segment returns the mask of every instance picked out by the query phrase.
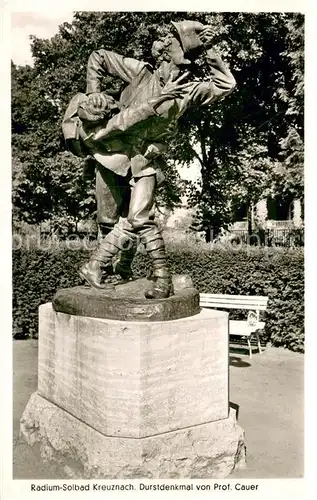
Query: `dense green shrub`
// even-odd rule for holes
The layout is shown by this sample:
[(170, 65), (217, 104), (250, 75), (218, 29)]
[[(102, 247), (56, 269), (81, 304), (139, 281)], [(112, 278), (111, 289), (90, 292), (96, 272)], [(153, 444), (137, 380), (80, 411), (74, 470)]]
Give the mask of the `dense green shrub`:
[[(304, 348), (304, 261), (302, 249), (279, 249), (247, 248), (243, 249), (207, 247), (174, 246), (169, 253), (170, 265), (173, 273), (187, 273), (191, 275), (197, 289), (202, 292), (250, 295), (267, 295), (269, 299), (264, 340), (270, 340), (274, 346), (282, 346), (295, 351), (303, 352)], [(81, 262), (87, 258), (88, 252), (82, 249), (78, 250), (60, 248), (52, 252), (35, 249), (21, 249), (13, 252), (13, 307), (14, 313), (13, 334), (17, 337), (37, 336), (37, 309), (40, 304), (51, 300), (57, 289), (78, 285), (80, 281), (76, 271)], [(138, 253), (133, 266), (136, 276), (145, 276), (148, 265), (147, 257), (142, 253)]]
[(73, 250), (65, 248), (50, 252), (41, 250), (34, 248), (29, 249), (23, 248), (18, 250), (13, 251), (13, 335), (18, 338), (31, 337), (37, 337), (38, 319), (38, 308), (40, 304), (51, 301), (57, 289), (71, 287), (82, 283), (77, 273), (76, 269), (87, 257), (88, 252), (85, 250)]

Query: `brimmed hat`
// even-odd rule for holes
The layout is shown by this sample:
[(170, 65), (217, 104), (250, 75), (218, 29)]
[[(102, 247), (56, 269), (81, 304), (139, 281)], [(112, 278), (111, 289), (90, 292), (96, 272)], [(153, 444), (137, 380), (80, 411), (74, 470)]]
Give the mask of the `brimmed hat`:
[(205, 27), (201, 22), (195, 21), (186, 20), (179, 22), (172, 22), (173, 26), (176, 28), (184, 53), (186, 53), (196, 49), (201, 48), (203, 45), (197, 34)]

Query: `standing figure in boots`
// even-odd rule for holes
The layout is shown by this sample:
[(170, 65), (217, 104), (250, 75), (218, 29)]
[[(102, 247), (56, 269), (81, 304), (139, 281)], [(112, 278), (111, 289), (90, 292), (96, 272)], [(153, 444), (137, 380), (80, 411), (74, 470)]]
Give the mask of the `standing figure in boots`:
[[(89, 261), (81, 267), (80, 274), (92, 287), (103, 288), (102, 277), (118, 252), (131, 251), (138, 237), (151, 259), (153, 280), (151, 289), (145, 293), (148, 299), (161, 299), (169, 297), (173, 293), (171, 275), (167, 262), (164, 243), (161, 232), (150, 214), (154, 203), (156, 189), (162, 179), (161, 165), (164, 160), (162, 156), (168, 149), (168, 140), (177, 129), (177, 121), (190, 106), (206, 106), (231, 93), (235, 86), (235, 81), (229, 69), (211, 47), (213, 32), (211, 28), (194, 21), (185, 21), (173, 24), (171, 34), (153, 43), (152, 52), (157, 62), (157, 68), (153, 70), (149, 64), (102, 49), (93, 52), (88, 61), (86, 94), (78, 94), (73, 98), (65, 115), (63, 126), (64, 135), (71, 148), (79, 147), (96, 160), (96, 191), (98, 220), (104, 229), (104, 236)], [(101, 90), (101, 78), (108, 74), (121, 78), (126, 84), (118, 102)], [(209, 70), (209, 79), (202, 81), (195, 77), (195, 59), (203, 54)], [(127, 215), (127, 224), (121, 229), (116, 224), (120, 215)]]

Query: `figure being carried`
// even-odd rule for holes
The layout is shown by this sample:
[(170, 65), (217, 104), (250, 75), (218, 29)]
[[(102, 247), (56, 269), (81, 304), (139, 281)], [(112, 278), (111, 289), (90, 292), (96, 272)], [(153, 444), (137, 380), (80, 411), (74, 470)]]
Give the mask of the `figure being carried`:
[[(122, 256), (114, 270), (126, 278), (131, 275), (130, 267), (135, 251), (137, 237), (142, 242), (151, 259), (153, 284), (146, 294), (147, 298), (167, 298), (173, 293), (171, 275), (168, 267), (163, 239), (151, 213), (155, 198), (156, 188), (162, 180), (161, 166), (169, 138), (175, 133), (177, 121), (190, 106), (206, 106), (231, 93), (235, 86), (235, 81), (230, 71), (211, 47), (214, 30), (195, 21), (184, 21), (173, 24), (171, 34), (153, 43), (152, 54), (157, 60), (157, 67), (154, 71), (149, 64), (102, 49), (93, 52), (88, 60), (86, 94), (77, 94), (70, 103), (63, 120), (63, 132), (70, 151), (79, 156), (88, 157), (87, 164), (93, 163), (96, 173), (97, 220), (102, 237), (97, 248), (79, 271), (82, 278), (95, 288), (102, 288), (106, 286), (103, 282), (112, 267), (112, 261), (120, 251)], [(126, 84), (118, 102), (101, 89), (101, 77), (108, 74), (121, 78)], [(195, 59), (203, 54), (210, 72), (207, 81), (197, 80), (193, 71)], [(120, 216), (128, 218), (126, 224), (119, 228), (117, 224)]]

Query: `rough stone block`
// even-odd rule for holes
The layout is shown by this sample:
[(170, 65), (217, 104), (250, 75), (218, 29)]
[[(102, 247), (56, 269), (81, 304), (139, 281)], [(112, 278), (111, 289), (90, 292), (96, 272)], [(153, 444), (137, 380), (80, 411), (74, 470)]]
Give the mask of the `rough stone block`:
[(34, 392), (28, 403), (21, 420), (21, 434), (30, 445), (40, 442), (43, 460), (57, 461), (65, 469), (65, 477), (86, 479), (161, 478), (225, 478), (235, 469), (245, 467), (245, 455), (244, 432), (236, 422), (236, 412), (231, 407), (229, 418), (188, 428), (139, 439), (116, 437), (107, 437)]
[(51, 304), (44, 304), (40, 308), (38, 392), (42, 396), (106, 436), (141, 438), (228, 418), (229, 409), (228, 378), (228, 313), (212, 310), (203, 310), (193, 317), (161, 322), (132, 322), (74, 316), (54, 311)]

